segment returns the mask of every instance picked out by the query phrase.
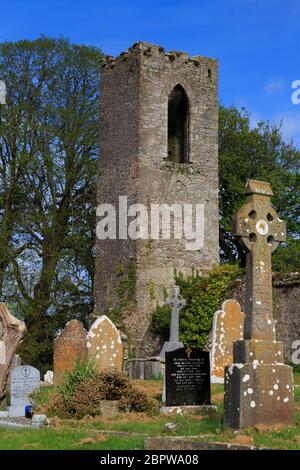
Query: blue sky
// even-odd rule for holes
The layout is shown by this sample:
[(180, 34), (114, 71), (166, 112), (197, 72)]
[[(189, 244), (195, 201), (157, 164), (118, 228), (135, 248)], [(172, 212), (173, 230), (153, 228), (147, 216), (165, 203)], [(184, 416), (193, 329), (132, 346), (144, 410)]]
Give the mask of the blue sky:
[(286, 140), (293, 139), (300, 148), (300, 105), (293, 105), (291, 99), (292, 91), (291, 86), (292, 82), (300, 79), (300, 0), (294, 0), (153, 0), (126, 1), (103, 0), (0, 0), (0, 41), (7, 40), (32, 39), (38, 37), (41, 33), (53, 36), (61, 34), (75, 42), (96, 45), (108, 54), (117, 55), (136, 41), (142, 40), (158, 44), (169, 50), (182, 50), (194, 55), (198, 54), (218, 58), (220, 62), (220, 99), (226, 105), (244, 106), (251, 112), (253, 124), (260, 119), (278, 122), (283, 119), (283, 134)]

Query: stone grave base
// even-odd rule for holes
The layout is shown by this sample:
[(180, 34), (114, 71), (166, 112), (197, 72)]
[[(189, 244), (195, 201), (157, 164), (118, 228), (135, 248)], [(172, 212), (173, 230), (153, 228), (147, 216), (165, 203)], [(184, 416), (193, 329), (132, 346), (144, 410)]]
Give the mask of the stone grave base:
[(160, 358), (164, 360), (165, 358), (165, 353), (168, 352), (183, 348), (184, 346), (182, 342), (178, 341), (168, 341), (164, 343), (164, 344), (159, 355)]
[(104, 417), (109, 418), (118, 415), (120, 412), (118, 404), (118, 401), (114, 400), (102, 400), (100, 404), (100, 408), (101, 416)]
[(234, 364), (225, 368), (224, 418), (224, 425), (236, 429), (253, 426), (258, 424), (273, 425), (284, 424), (282, 425), (294, 425), (293, 375), (291, 367), (283, 364), (257, 364), (258, 360), (250, 364)]
[(38, 429), (51, 425), (46, 415), (33, 415), (32, 419), (23, 417), (9, 417), (7, 412), (6, 417), (4, 414), (0, 415), (0, 426), (10, 428), (25, 428)]
[(164, 360), (160, 357), (151, 357), (149, 358), (139, 358), (129, 359), (127, 362), (127, 368), (130, 379), (148, 380), (152, 378), (158, 378), (164, 375)]
[(10, 417), (25, 417), (25, 405), (15, 405), (13, 406), (8, 406), (7, 408), (9, 418)]
[(160, 410), (161, 413), (166, 414), (174, 413), (179, 414), (198, 414), (204, 412), (213, 412), (217, 411), (217, 406), (211, 405), (194, 405), (192, 406), (163, 406)]

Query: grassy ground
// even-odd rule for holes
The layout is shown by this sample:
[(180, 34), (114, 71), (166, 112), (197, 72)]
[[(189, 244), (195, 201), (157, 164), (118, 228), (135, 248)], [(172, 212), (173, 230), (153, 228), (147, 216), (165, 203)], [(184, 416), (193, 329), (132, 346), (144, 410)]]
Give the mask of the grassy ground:
[[(207, 441), (232, 442), (239, 444), (250, 444), (255, 446), (288, 449), (300, 449), (300, 387), (295, 387), (295, 394), (297, 414), (296, 426), (290, 428), (269, 430), (263, 427), (245, 430), (237, 433), (224, 429), (222, 425), (223, 397), (223, 386), (213, 385), (212, 390), (212, 402), (218, 406), (218, 411), (200, 415), (181, 416), (171, 415), (165, 416), (158, 414), (151, 415), (142, 413), (121, 414), (110, 419), (94, 418), (87, 417), (81, 421), (52, 419), (50, 428), (33, 431), (29, 429), (15, 430), (0, 428), (0, 450), (30, 449), (69, 450), (83, 449), (92, 450), (112, 450), (119, 449), (124, 450), (143, 449), (145, 436), (189, 436), (194, 439)], [(146, 391), (150, 397), (159, 400), (161, 396), (161, 381), (136, 382), (137, 386)], [(39, 396), (39, 403), (46, 403), (53, 391), (52, 387), (43, 388)], [(176, 429), (172, 432), (165, 431), (165, 424), (169, 422), (177, 423)], [(300, 385), (300, 372), (295, 373), (295, 383)]]

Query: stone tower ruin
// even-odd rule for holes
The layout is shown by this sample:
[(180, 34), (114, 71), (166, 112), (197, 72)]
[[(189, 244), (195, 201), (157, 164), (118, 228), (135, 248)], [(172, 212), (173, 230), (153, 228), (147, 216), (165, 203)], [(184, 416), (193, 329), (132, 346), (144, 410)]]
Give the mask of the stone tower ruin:
[[(110, 204), (115, 208), (116, 216), (115, 239), (97, 239), (96, 249), (95, 304), (95, 314), (111, 314), (119, 327), (123, 326), (130, 338), (137, 354), (154, 354), (147, 338), (152, 312), (156, 305), (163, 303), (168, 288), (174, 285), (174, 269), (188, 276), (194, 270), (204, 273), (219, 261), (218, 200), (218, 65), (216, 60), (200, 56), (189, 57), (187, 53), (173, 51), (166, 53), (162, 47), (139, 41), (115, 59), (107, 57), (102, 71), (101, 82), (100, 153), (100, 175), (97, 194), (98, 204)], [(174, 204), (197, 204), (204, 208), (204, 242), (200, 249), (186, 249), (186, 239), (165, 239), (152, 237), (149, 229), (148, 237), (134, 239), (127, 236), (123, 221), (127, 211), (134, 204), (142, 204), (150, 211), (151, 204), (165, 204), (170, 207)], [(104, 218), (103, 208), (98, 214), (97, 223)], [(171, 223), (179, 214), (171, 211)], [(128, 216), (128, 224), (133, 219)]]

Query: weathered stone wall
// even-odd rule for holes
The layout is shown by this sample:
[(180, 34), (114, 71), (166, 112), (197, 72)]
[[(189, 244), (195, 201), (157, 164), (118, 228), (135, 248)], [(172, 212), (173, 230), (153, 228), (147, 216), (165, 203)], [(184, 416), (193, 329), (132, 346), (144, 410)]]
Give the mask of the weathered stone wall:
[[(273, 273), (273, 313), (274, 317), (277, 322), (276, 329), (277, 340), (283, 342), (284, 346), (285, 361), (290, 362), (293, 351), (291, 347), (293, 342), (300, 339), (300, 278), (299, 273), (293, 273), (283, 274)], [(239, 280), (232, 290), (227, 294), (227, 298), (234, 298), (238, 300), (241, 305), (242, 309), (244, 309), (244, 280)]]
[[(137, 43), (126, 53), (121, 54), (116, 60), (109, 58), (102, 72), (101, 97), (100, 177), (98, 193), (98, 203), (111, 203), (117, 205), (119, 195), (128, 195), (128, 205), (137, 202), (150, 207), (150, 203), (165, 204), (183, 203), (204, 204), (205, 226), (203, 250), (187, 251), (185, 240), (113, 240), (97, 241), (96, 275), (95, 280), (95, 313), (104, 313), (115, 307), (118, 301), (115, 291), (120, 279), (120, 267), (127, 266), (129, 259), (133, 262), (136, 272), (136, 307), (128, 313), (126, 322), (131, 338), (141, 354), (144, 350), (144, 340), (150, 321), (150, 314), (157, 302), (163, 303), (163, 290), (173, 285), (174, 267), (187, 275), (193, 268), (206, 273), (218, 259), (218, 149), (217, 145), (218, 127), (218, 75), (216, 60), (198, 56), (191, 58), (185, 53), (173, 52), (166, 54), (162, 48), (145, 43)], [(185, 89), (189, 103), (189, 163), (184, 164), (167, 161), (168, 98), (173, 88), (179, 84)]]

